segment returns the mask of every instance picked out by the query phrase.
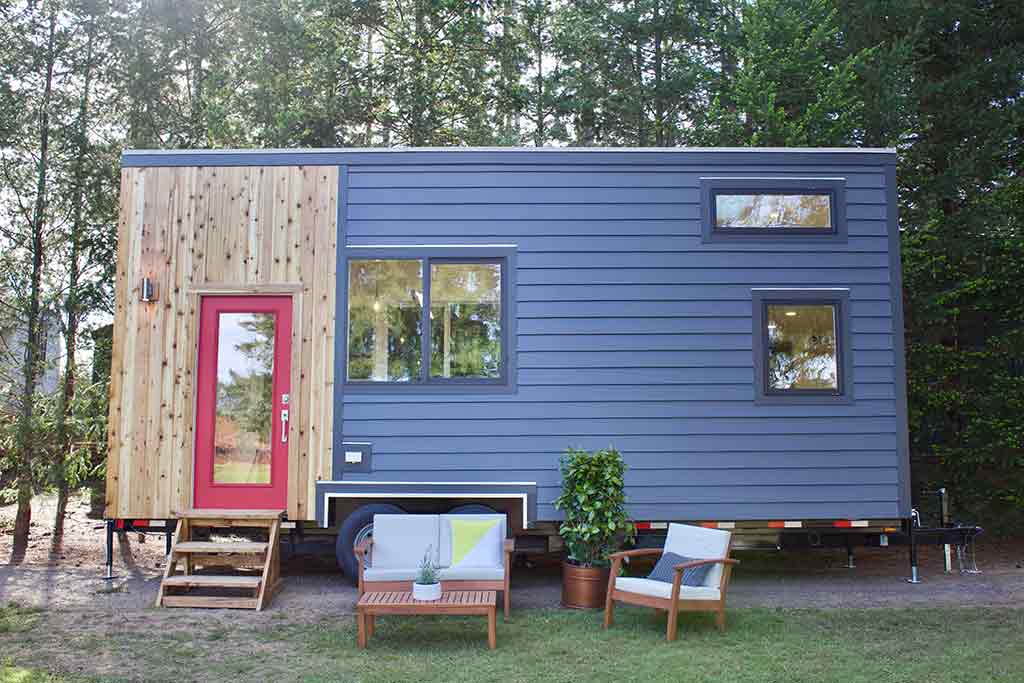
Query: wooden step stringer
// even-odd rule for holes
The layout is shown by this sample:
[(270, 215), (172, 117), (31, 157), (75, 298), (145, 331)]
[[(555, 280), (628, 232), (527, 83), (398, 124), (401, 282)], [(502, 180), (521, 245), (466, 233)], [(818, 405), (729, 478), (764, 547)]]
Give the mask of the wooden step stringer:
[[(280, 586), (280, 530), (282, 511), (226, 511), (192, 510), (180, 514), (156, 601), (156, 607), (194, 607), (250, 609), (263, 610)], [(234, 543), (230, 541), (214, 543), (192, 541), (193, 530), (200, 527), (223, 528), (266, 528), (268, 536), (267, 544), (246, 541)], [(195, 568), (211, 560), (262, 570), (259, 575), (246, 575), (197, 574)], [(189, 594), (194, 587), (206, 591), (224, 589), (238, 591), (253, 590), (253, 596)]]

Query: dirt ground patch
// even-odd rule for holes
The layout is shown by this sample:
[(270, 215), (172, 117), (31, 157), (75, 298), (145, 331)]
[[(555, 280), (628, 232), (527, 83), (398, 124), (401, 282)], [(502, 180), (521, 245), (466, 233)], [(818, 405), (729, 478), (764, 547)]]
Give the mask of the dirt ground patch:
[[(284, 588), (265, 612), (153, 609), (164, 559), (163, 537), (154, 534), (144, 540), (132, 533), (119, 538), (115, 550), (115, 581), (103, 580), (103, 523), (87, 518), (88, 500), (73, 499), (64, 542), (56, 547), (48, 533), (52, 524), (52, 500), (41, 496), (34, 516), (33, 541), (25, 558), (17, 564), (10, 563), (10, 528), (0, 524), (0, 605), (11, 603), (41, 608), (45, 627), (33, 630), (31, 648), (53, 659), (56, 670), (115, 676), (124, 673), (124, 657), (102, 643), (128, 642), (142, 634), (174, 642), (174, 651), (196, 652), (196, 639), (224, 641), (236, 658), (239, 651), (276, 652), (273, 638), (237, 638), (232, 635), (239, 627), (257, 633), (283, 628), (305, 628), (352, 614), (356, 591), (336, 569), (329, 543), (317, 554), (310, 546), (283, 561)], [(858, 549), (856, 569), (846, 569), (844, 550), (796, 552), (742, 551), (735, 553), (742, 563), (735, 572), (729, 595), (730, 609), (755, 608), (1024, 607), (1024, 541), (998, 541), (983, 536), (977, 544), (977, 559), (982, 575), (943, 574), (939, 548), (923, 548), (920, 561), (923, 583), (909, 586), (906, 548)], [(558, 565), (549, 558), (531, 558), (532, 568), (518, 567), (513, 571), (512, 610), (557, 607), (560, 595)], [(13, 516), (12, 508), (0, 508), (0, 520)], [(75, 648), (65, 646), (73, 635)]]

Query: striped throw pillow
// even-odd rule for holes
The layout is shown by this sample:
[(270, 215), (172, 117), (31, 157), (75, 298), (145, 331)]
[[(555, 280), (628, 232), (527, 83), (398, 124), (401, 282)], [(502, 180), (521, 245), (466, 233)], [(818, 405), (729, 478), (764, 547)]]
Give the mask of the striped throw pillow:
[[(669, 583), (673, 581), (675, 572), (674, 567), (679, 564), (694, 561), (700, 558), (689, 558), (670, 552), (664, 552), (647, 578), (653, 580)], [(706, 564), (685, 569), (683, 573), (681, 585), (694, 587), (702, 586), (707, 575), (712, 565)]]

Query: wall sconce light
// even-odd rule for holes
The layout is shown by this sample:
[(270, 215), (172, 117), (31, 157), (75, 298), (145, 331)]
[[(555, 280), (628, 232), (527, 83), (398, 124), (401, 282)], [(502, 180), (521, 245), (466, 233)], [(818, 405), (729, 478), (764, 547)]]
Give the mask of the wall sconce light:
[(143, 277), (140, 289), (140, 301), (147, 303), (155, 302), (157, 299), (157, 290), (156, 285), (150, 277)]

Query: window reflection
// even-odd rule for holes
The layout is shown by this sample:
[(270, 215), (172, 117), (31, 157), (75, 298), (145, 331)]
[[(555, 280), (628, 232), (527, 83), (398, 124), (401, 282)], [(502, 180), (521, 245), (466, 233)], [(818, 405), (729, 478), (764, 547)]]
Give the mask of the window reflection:
[(810, 390), (827, 390), (838, 391), (838, 362), (836, 320), (836, 306), (831, 304), (768, 304), (766, 317), (768, 346), (767, 381), (769, 391)]
[(431, 327), (431, 376), (443, 378), (499, 378), (501, 369), (501, 266), (496, 263), (439, 263), (431, 265), (430, 305)]
[(271, 480), (271, 438), (273, 419), (273, 367), (276, 318), (273, 314), (257, 313), (220, 313), (218, 320), (217, 374), (216, 409), (214, 433), (214, 482), (220, 484), (269, 484)]
[(353, 260), (349, 262), (348, 321), (348, 379), (388, 382), (420, 381), (421, 357), (422, 283), (423, 279), (422, 264), (420, 260)]
[(715, 194), (715, 224), (717, 228), (813, 228), (827, 230), (832, 229), (831, 212), (831, 197), (827, 194)]

